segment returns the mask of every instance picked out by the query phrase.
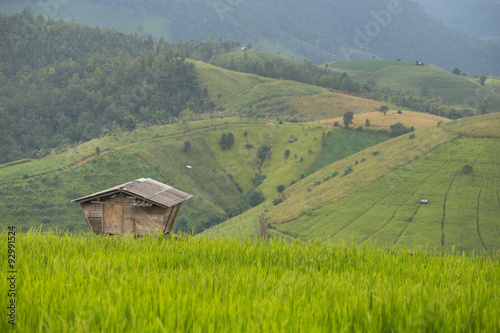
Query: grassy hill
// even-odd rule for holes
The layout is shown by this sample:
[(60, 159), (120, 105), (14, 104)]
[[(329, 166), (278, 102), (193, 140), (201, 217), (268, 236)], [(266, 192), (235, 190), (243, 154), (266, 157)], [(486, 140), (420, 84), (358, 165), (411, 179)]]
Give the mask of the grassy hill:
[(416, 66), (414, 62), (390, 60), (361, 60), (359, 61), (341, 61), (327, 64), (329, 68), (340, 73), (345, 72), (351, 77), (360, 81), (365, 81), (369, 79), (374, 79), (377, 83), (378, 87), (389, 87), (394, 91), (410, 92), (417, 96), (421, 95), (422, 87), (425, 86), (430, 96), (439, 97), (447, 104), (463, 104), (475, 109), (479, 107), (480, 103), (486, 96), (490, 103), (489, 112), (500, 112), (500, 95), (490, 86), (482, 87), (477, 81), (468, 79), (451, 73), (432, 65)]
[[(366, 129), (373, 129), (390, 131), (390, 126), (399, 122), (408, 128), (412, 127), (416, 130), (422, 129), (436, 125), (439, 122), (449, 122), (452, 120), (438, 116), (409, 111), (401, 111), (401, 113), (395, 110), (389, 110), (386, 115), (378, 111), (355, 114), (353, 119), (352, 128), (359, 128), (360, 126)], [(337, 117), (335, 118), (322, 120), (318, 123), (332, 125), (336, 122), (343, 125), (343, 117)], [(366, 120), (368, 119), (370, 126), (366, 128)]]
[[(191, 61), (195, 66), (200, 76), (203, 87), (207, 89), (210, 99), (220, 109), (230, 110), (286, 120), (316, 120), (341, 116), (348, 111), (359, 113), (371, 112), (380, 107), (380, 102), (365, 99), (331, 92), (330, 90), (289, 80), (276, 80), (255, 75), (236, 72), (198, 61)], [(272, 59), (276, 57), (267, 53), (253, 51), (248, 53), (249, 57)], [(240, 56), (240, 53), (231, 53), (227, 56), (236, 55)], [(286, 60), (294, 63), (292, 60)]]
[[(180, 124), (148, 127), (130, 132), (124, 132), (91, 141), (64, 152), (55, 152), (45, 158), (34, 160), (26, 159), (0, 166), (0, 207), (4, 213), (0, 219), (1, 226), (11, 223), (24, 227), (60, 228), (72, 231), (88, 230), (79, 206), (69, 202), (74, 198), (142, 177), (150, 177), (168, 184), (194, 195), (193, 199), (184, 204), (178, 219), (182, 220), (184, 230), (200, 230), (249, 209), (248, 194), (255, 190), (262, 191), (265, 197), (272, 198), (276, 193), (276, 187), (282, 184), (286, 186), (307, 174), (313, 165), (325, 166), (327, 161), (340, 159), (335, 152), (324, 151), (321, 138), (331, 129), (323, 124), (285, 124), (235, 117), (221, 119), (211, 119)], [(345, 154), (349, 155), (384, 140), (379, 134), (339, 131), (330, 137), (341, 142), (339, 149)], [(230, 150), (222, 150), (219, 143), (223, 133), (232, 133), (236, 141)], [(270, 148), (264, 160), (258, 157), (258, 148), (265, 145)], [(191, 149), (186, 153), (184, 149), (184, 141), (191, 142)], [(293, 143), (287, 143), (292, 136), (298, 140)], [(289, 154), (288, 159), (284, 153), (288, 148)], [(193, 169), (185, 169), (188, 163)]]
[[(382, 246), (412, 247), (416, 245), (435, 247), (444, 247), (447, 252), (454, 248), (466, 252), (498, 249), (500, 235), (498, 231), (498, 216), (500, 212), (498, 185), (500, 181), (498, 141), (500, 137), (497, 130), (500, 123), (500, 115), (494, 114), (455, 121), (417, 131), (413, 139), (406, 135), (385, 142), (327, 166), (285, 190), (286, 201), (276, 206), (268, 203), (238, 217), (234, 224), (232, 219), (206, 232), (207, 237), (225, 234), (238, 235), (238, 230), (257, 230), (250, 227), (263, 221), (273, 230), (271, 234), (311, 240), (334, 241), (354, 241), (358, 243), (373, 241)], [(474, 171), (468, 175), (462, 172), (463, 165), (471, 165)], [(420, 205), (420, 199), (430, 199), (429, 205)], [(345, 171), (352, 162), (352, 172)], [(336, 171), (340, 173), (336, 176), (331, 175)]]

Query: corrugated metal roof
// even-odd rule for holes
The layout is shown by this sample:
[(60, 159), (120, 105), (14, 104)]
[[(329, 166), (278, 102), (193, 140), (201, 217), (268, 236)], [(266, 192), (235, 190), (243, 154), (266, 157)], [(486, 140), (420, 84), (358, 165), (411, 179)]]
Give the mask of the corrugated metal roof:
[(80, 198), (72, 200), (72, 202), (79, 203), (89, 201), (96, 198), (115, 194), (116, 193), (123, 193), (143, 199), (164, 207), (172, 207), (193, 197), (192, 195), (179, 190), (150, 178), (142, 178), (126, 183)]

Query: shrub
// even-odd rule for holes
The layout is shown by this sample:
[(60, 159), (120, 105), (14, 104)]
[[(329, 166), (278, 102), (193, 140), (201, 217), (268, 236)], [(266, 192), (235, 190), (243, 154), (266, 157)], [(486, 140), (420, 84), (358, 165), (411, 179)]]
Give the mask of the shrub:
[(410, 134), (409, 138), (412, 139), (413, 139), (417, 136), (413, 133), (411, 134)]
[(287, 158), (287, 160), (290, 155), (290, 150), (288, 149), (286, 149), (284, 153), (285, 158)]
[(334, 127), (339, 127), (340, 125), (338, 121), (335, 121), (334, 123)]
[(278, 193), (282, 193), (284, 191), (285, 187), (284, 185), (278, 185), (277, 188)]
[(275, 206), (283, 202), (283, 198), (281, 197), (276, 197), (278, 198), (274, 198), (272, 201), (273, 205), (275, 205)]
[(357, 131), (361, 131), (364, 129), (362, 128), (364, 127), (360, 126), (356, 128)]
[(380, 154), (380, 150), (378, 149), (374, 149), (376, 150), (372, 151), (372, 155), (375, 155), (373, 156)]
[(397, 123), (390, 126), (391, 132), (394, 136), (399, 136), (413, 131), (414, 129), (413, 127), (409, 128), (405, 127), (402, 123), (398, 122)]
[(337, 176), (339, 173), (336, 169), (334, 172), (333, 171), (331, 176), (332, 178)]
[(254, 188), (258, 187), (263, 181), (266, 177), (266, 175), (264, 174), (257, 174), (253, 181), (253, 184)]
[(246, 145), (245, 143), (245, 148), (249, 149), (253, 148), (253, 144), (247, 143)]
[(259, 146), (257, 156), (261, 161), (262, 162), (267, 158), (268, 154), (271, 149), (272, 148), (266, 145)]
[(234, 143), (234, 137), (232, 133), (223, 133), (219, 142), (222, 150), (230, 150)]
[(344, 168), (343, 172), (344, 172), (343, 174), (344, 176), (349, 174), (353, 171), (354, 165), (351, 163), (350, 163)]
[(464, 165), (462, 169), (462, 171), (464, 174), (468, 174), (473, 172), (473, 166), (469, 165)]
[(322, 182), (319, 180), (315, 180), (314, 183), (315, 186), (317, 186), (321, 184)]
[(365, 162), (367, 159), (364, 155), (360, 160), (360, 163)]
[(250, 195), (248, 199), (248, 202), (252, 208), (260, 204), (265, 201), (265, 197), (262, 192), (263, 191), (253, 191)]

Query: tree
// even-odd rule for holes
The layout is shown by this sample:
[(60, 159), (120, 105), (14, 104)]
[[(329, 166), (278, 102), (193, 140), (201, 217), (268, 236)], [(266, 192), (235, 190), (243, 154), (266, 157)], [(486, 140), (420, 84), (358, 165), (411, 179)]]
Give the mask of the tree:
[(263, 191), (253, 191), (250, 195), (248, 201), (248, 202), (250, 205), (250, 206), (254, 207), (265, 201), (265, 197), (262, 192)]
[(484, 86), (486, 81), (486, 77), (485, 75), (481, 75), (480, 78), (480, 82), (481, 86)]
[(389, 110), (389, 107), (385, 105), (382, 105), (379, 110), (379, 111), (383, 113), (384, 115), (385, 116)]
[(190, 142), (186, 140), (184, 143), (184, 151), (185, 153), (189, 153), (191, 148), (191, 144)]
[(282, 193), (284, 191), (285, 187), (284, 185), (278, 185), (277, 187), (277, 191), (280, 193)]
[(489, 102), (486, 97), (481, 103), (480, 107), (481, 113), (482, 114), (487, 114), (488, 112)]
[(286, 149), (284, 153), (285, 158), (287, 158), (287, 160), (290, 154), (290, 150), (288, 149)]
[(411, 132), (414, 130), (413, 127), (409, 128), (405, 127), (403, 123), (397, 122), (397, 123), (390, 126), (391, 132), (394, 136), (399, 136), (409, 132)]
[(347, 112), (345, 112), (343, 116), (343, 121), (345, 128), (348, 128), (349, 125), (352, 124), (353, 116), (354, 116), (353, 112), (349, 111)]
[(132, 115), (128, 115), (130, 116), (126, 116), (123, 123), (124, 127), (129, 131), (133, 131), (137, 126), (137, 119)]
[(455, 67), (452, 71), (452, 73), (456, 75), (460, 75), (461, 74), (461, 70), (459, 68)]
[(234, 137), (232, 133), (231, 132), (229, 133), (223, 133), (220, 141), (219, 142), (222, 150), (230, 150), (234, 143)]
[(366, 119), (365, 123), (365, 127), (370, 127), (371, 125), (369, 119)]
[(268, 154), (271, 149), (272, 148), (266, 145), (261, 145), (263, 146), (258, 147), (258, 151), (257, 156), (261, 161), (263, 163), (266, 158), (267, 158)]
[(464, 165), (462, 169), (462, 171), (464, 174), (468, 174), (473, 172), (473, 166), (469, 165)]
[(96, 155), (99, 156), (101, 151), (100, 152), (100, 147), (96, 147), (95, 149), (96, 151)]

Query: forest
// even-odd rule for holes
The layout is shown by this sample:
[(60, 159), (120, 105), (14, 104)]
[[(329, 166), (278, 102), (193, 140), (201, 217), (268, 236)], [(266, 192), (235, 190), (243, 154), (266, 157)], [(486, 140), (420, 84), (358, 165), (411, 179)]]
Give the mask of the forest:
[[(156, 40), (150, 35), (128, 34), (105, 28), (92, 28), (80, 24), (48, 19), (40, 14), (35, 16), (26, 11), (12, 16), (0, 15), (0, 40), (3, 46), (0, 51), (0, 164), (25, 158), (39, 158), (89, 140), (121, 131), (130, 131), (139, 126), (149, 126), (177, 122), (184, 116), (212, 112), (217, 108), (200, 81), (194, 65), (187, 58), (210, 63), (231, 70), (280, 79), (287, 79), (348, 93), (454, 119), (475, 114), (474, 110), (444, 104), (438, 99), (393, 91), (386, 87), (379, 87), (375, 81), (359, 82), (353, 80), (345, 73), (340, 75), (306, 60), (300, 63), (283, 57), (269, 55), (268, 60), (255, 60), (240, 50), (241, 42), (210, 38), (202, 42), (192, 41), (167, 43), (163, 38)], [(248, 108), (251, 116), (266, 116), (265, 111)], [(239, 58), (230, 60), (223, 56), (236, 52)]]
[(0, 163), (26, 157), (41, 157), (49, 154), (51, 149), (70, 145), (121, 130), (132, 130), (139, 124), (163, 124), (169, 122), (187, 108), (195, 112), (210, 111), (214, 106), (206, 98), (206, 92), (200, 87), (194, 66), (186, 62), (182, 52), (178, 52), (175, 44), (168, 45), (162, 41), (156, 43), (151, 36), (146, 38), (136, 35), (128, 35), (108, 29), (92, 28), (81, 25), (46, 19), (41, 15), (35, 16), (25, 12), (11, 17), (0, 16), (1, 42), (6, 46), (1, 48), (0, 97)]

